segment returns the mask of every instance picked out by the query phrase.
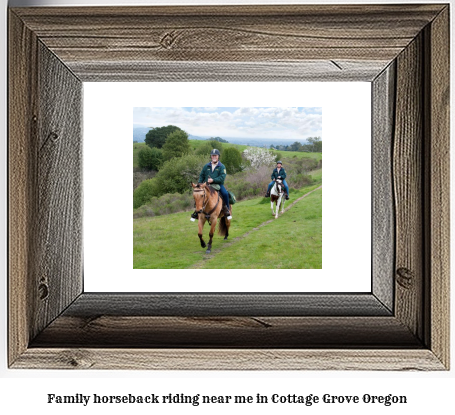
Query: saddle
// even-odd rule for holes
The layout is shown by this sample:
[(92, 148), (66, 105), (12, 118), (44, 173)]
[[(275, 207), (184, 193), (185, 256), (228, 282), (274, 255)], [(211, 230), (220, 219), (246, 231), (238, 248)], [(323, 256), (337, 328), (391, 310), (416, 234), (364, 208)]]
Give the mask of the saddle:
[[(234, 194), (230, 191), (226, 189), (228, 193), (229, 197), (229, 201), (230, 205), (232, 205), (236, 203), (236, 199)], [(216, 184), (211, 184), (208, 186), (219, 192), (220, 190), (220, 185)], [(225, 206), (224, 200), (223, 202), (223, 206)]]

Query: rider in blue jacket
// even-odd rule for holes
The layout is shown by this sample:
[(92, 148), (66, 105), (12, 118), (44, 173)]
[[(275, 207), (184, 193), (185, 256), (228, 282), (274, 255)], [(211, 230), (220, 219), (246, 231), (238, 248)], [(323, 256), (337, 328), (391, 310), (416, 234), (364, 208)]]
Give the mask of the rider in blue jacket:
[(276, 180), (277, 179), (281, 179), (285, 187), (285, 196), (286, 200), (289, 200), (289, 188), (285, 180), (286, 176), (286, 174), (285, 170), (282, 166), (282, 162), (281, 161), (277, 161), (277, 166), (273, 171), (271, 177), (272, 181), (268, 186), (267, 192), (265, 196), (266, 197), (270, 197), (270, 192), (273, 185)]

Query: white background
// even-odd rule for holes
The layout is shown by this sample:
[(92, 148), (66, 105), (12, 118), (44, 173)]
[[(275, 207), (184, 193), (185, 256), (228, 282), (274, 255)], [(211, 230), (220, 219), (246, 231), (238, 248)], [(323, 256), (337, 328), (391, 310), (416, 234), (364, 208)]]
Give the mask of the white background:
[[(434, 413), (447, 414), (453, 412), (454, 404), (453, 391), (455, 387), (454, 371), (425, 373), (407, 372), (326, 372), (286, 371), (274, 372), (216, 371), (212, 372), (190, 371), (139, 372), (95, 371), (52, 371), (6, 370), (6, 157), (6, 1), (2, 0), (0, 12), (3, 32), (0, 41), (2, 57), (0, 91), (1, 161), (0, 190), (4, 200), (0, 207), (1, 211), (0, 232), (3, 236), (1, 240), (0, 261), (2, 265), (1, 286), (2, 310), (0, 346), (0, 382), (0, 407), (3, 413), (14, 413), (81, 414), (100, 414), (100, 409), (94, 406), (86, 408), (46, 404), (46, 393), (72, 394), (79, 393), (94, 394), (142, 393), (191, 393), (197, 390), (207, 394), (234, 394), (301, 393), (361, 394), (366, 393), (407, 395), (409, 403), (405, 406), (334, 406), (304, 407), (290, 405), (279, 407), (284, 413), (312, 413), (317, 414), (333, 412), (343, 414), (379, 414)], [(259, 410), (263, 413), (277, 414), (277, 406), (243, 408), (230, 406), (218, 408), (208, 407), (159, 407), (159, 409), (118, 406), (102, 408), (111, 413), (154, 413), (166, 414), (181, 410), (191, 413), (233, 413), (251, 413)], [(91, 1), (51, 0), (12, 0), (9, 4), (15, 6), (56, 4), (71, 5), (95, 4)], [(123, 4), (114, 0), (98, 0), (96, 4)], [(168, 4), (196, 4), (205, 2), (169, 1)], [(156, 4), (156, 2), (135, 0), (136, 4)], [(242, 1), (225, 1), (231, 4), (242, 4)], [(381, 0), (373, 3), (400, 3), (396, 1), (386, 2)], [(311, 1), (311, 3), (339, 3), (335, 1), (319, 2)], [(303, 3), (290, 0), (285, 3)], [(280, 3), (263, 1), (262, 3)], [(454, 329), (452, 320), (452, 334)]]
[[(371, 286), (371, 104), (371, 83), (258, 83), (84, 83), (84, 288), (86, 292), (105, 291), (134, 292), (138, 291), (247, 292), (371, 292)], [(173, 106), (177, 103), (182, 107), (288, 107), (322, 107), (324, 155), (323, 184), (323, 268), (318, 270), (286, 270), (277, 278), (276, 270), (218, 270), (214, 279), (212, 270), (132, 270), (133, 244), (131, 183), (132, 179), (132, 107)], [(194, 249), (198, 249), (197, 224), (190, 221), (188, 216), (187, 228), (182, 231), (194, 234)], [(100, 154), (110, 162), (100, 165)], [(223, 242), (215, 237), (214, 246)], [(358, 156), (352, 156), (353, 147)], [(262, 207), (269, 210), (269, 204)]]

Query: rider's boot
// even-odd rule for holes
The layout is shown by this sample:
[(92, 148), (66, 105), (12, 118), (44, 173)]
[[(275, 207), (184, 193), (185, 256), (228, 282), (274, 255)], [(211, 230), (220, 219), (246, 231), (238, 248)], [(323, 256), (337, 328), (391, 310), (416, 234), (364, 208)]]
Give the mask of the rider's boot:
[(223, 212), (226, 217), (229, 216), (230, 216), (230, 212), (228, 206), (224, 205), (223, 205)]
[(285, 191), (285, 199), (288, 200), (289, 200), (289, 196)]
[(270, 197), (270, 191), (267, 191), (264, 197)]

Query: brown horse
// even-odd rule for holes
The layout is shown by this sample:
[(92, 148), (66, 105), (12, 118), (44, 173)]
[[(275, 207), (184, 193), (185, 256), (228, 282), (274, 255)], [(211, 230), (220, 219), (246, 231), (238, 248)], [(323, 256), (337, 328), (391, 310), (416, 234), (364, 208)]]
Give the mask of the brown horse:
[[(198, 234), (202, 248), (207, 247), (206, 253), (211, 253), (212, 240), (217, 222), (217, 219), (220, 218), (218, 233), (225, 236), (225, 240), (227, 239), (229, 234), (230, 220), (225, 217), (222, 207), (223, 203), (222, 199), (219, 193), (209, 185), (205, 183), (200, 183), (196, 184), (192, 183), (193, 191), (193, 195), (196, 205), (196, 213), (198, 213)], [(207, 246), (203, 239), (203, 228), (206, 221), (208, 221), (211, 226), (209, 234), (210, 239)], [(230, 214), (232, 214), (232, 205), (230, 208)]]

